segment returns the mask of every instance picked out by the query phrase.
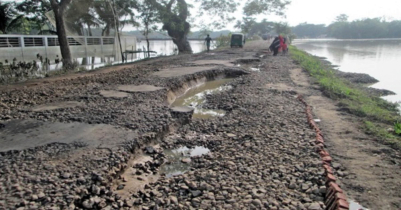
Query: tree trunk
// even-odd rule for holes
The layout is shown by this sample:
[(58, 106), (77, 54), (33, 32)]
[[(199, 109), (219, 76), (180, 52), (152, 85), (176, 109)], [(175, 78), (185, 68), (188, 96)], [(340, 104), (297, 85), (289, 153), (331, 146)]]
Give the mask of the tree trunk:
[[(189, 33), (189, 29), (190, 27), (188, 22), (184, 21), (184, 23), (180, 23), (184, 25), (184, 30), (176, 30), (176, 28), (178, 27), (170, 25), (172, 24), (171, 22), (166, 24), (164, 24), (163, 29), (168, 31), (168, 35), (173, 39), (174, 45), (175, 43), (179, 51), (179, 53), (192, 53), (192, 49), (187, 38), (187, 34)], [(175, 20), (178, 21), (180, 20)]]
[(63, 67), (69, 70), (73, 68), (72, 63), (72, 58), (71, 53), (69, 47), (67, 36), (65, 28), (63, 13), (64, 9), (61, 5), (52, 0), (52, 8), (54, 12), (56, 22), (56, 26), (59, 44), (60, 44), (60, 49), (62, 57)]
[[(192, 53), (191, 47), (187, 39), (187, 36), (190, 30), (190, 24), (186, 20), (188, 16), (188, 6), (185, 0), (170, 0), (167, 5), (162, 5), (153, 0), (148, 0), (155, 4), (164, 15), (163, 22), (163, 27), (162, 29), (167, 31), (169, 36), (172, 38), (174, 43), (177, 47), (180, 53)], [(178, 14), (172, 11), (172, 5), (177, 1), (178, 9)]]
[(173, 41), (176, 45), (179, 51), (179, 53), (192, 53), (192, 49), (186, 36), (182, 37), (174, 38), (173, 36)]
[(148, 37), (146, 37), (147, 47), (147, 52), (148, 50), (147, 54), (148, 52), (148, 59), (150, 56), (150, 48), (149, 50), (150, 46), (150, 43)]

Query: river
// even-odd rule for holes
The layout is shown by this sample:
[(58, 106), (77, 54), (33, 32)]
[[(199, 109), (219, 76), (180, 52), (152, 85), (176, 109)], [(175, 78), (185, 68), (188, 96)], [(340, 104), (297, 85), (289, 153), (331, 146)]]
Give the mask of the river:
[(310, 40), (295, 39), (292, 44), (298, 48), (316, 56), (325, 57), (334, 65), (339, 66), (339, 70), (346, 72), (366, 73), (380, 81), (370, 87), (391, 90), (397, 94), (383, 97), (384, 99), (401, 104), (401, 78), (399, 75), (401, 68), (401, 39), (363, 40), (348, 40), (326, 39), (308, 39)]

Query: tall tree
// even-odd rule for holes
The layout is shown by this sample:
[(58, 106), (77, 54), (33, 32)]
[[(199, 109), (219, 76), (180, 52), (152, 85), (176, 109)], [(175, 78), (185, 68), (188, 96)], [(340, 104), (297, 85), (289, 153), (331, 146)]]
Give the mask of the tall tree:
[[(135, 15), (134, 10), (139, 8), (136, 0), (114, 0), (112, 5), (108, 0), (103, 0), (101, 1), (94, 1), (93, 6), (96, 13), (99, 19), (102, 23), (102, 36), (110, 36), (110, 31), (116, 28), (119, 30), (126, 25), (131, 25), (136, 26), (139, 24), (134, 20)], [(114, 18), (114, 12), (116, 17), (119, 21), (118, 23), (119, 27), (117, 27), (117, 24)], [(114, 3), (114, 8), (112, 7)]]
[(87, 27), (88, 29), (89, 36), (92, 36), (91, 31), (91, 27), (97, 27), (101, 25), (102, 24), (101, 20), (98, 19), (97, 15), (93, 9), (93, 6), (94, 0), (73, 0), (65, 12), (65, 25), (74, 30), (78, 35), (83, 36), (84, 34), (83, 28)]
[(190, 30), (190, 25), (187, 20), (189, 13), (188, 9), (188, 5), (185, 0), (175, 0), (163, 1), (159, 2), (158, 0), (148, 0), (149, 4), (158, 12), (159, 18), (163, 25), (162, 29), (167, 31), (168, 34), (176, 45), (180, 53), (191, 53), (192, 51), (191, 47), (187, 39), (187, 36)]
[(149, 2), (145, 0), (141, 2), (138, 8), (140, 15), (136, 18), (140, 19), (141, 28), (141, 32), (145, 37), (147, 44), (147, 54), (149, 58), (150, 56), (150, 49), (149, 34), (152, 32), (157, 30), (157, 26), (155, 24), (157, 21), (157, 16), (151, 5), (148, 3)]
[(6, 2), (4, 3), (0, 1), (0, 31), (4, 34), (8, 34), (11, 30), (15, 30), (21, 26), (23, 22), (24, 16), (24, 15), (18, 13), (16, 9), (16, 4), (12, 2)]
[(60, 49), (62, 57), (63, 66), (67, 69), (69, 69), (73, 68), (72, 63), (72, 58), (70, 50), (65, 27), (64, 18), (64, 13), (67, 8), (67, 7), (71, 2), (73, 0), (50, 0), (51, 6), (53, 10), (55, 18), (57, 31), (58, 39), (60, 45)]
[(349, 16), (345, 14), (341, 14), (339, 15), (335, 18), (335, 22), (348, 22), (348, 20)]

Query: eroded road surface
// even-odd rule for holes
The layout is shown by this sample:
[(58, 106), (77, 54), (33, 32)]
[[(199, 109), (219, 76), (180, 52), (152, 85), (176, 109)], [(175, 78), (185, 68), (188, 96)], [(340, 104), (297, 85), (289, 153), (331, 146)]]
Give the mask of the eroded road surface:
[[(317, 87), (311, 85), (307, 75), (287, 56), (274, 57), (264, 51), (269, 47), (267, 42), (250, 42), (242, 49), (228, 49), (193, 55), (183, 55), (155, 59), (108, 70), (31, 82), (13, 86), (1, 87), (0, 119), (2, 124), (0, 131), (0, 209), (278, 209), (323, 209), (326, 190), (322, 162), (314, 147), (315, 133), (307, 123), (304, 106), (296, 98), (301, 93), (313, 107), (313, 94), (323, 97)], [(225, 114), (204, 118), (192, 118), (195, 107), (175, 107), (174, 102), (193, 88), (198, 87), (210, 80), (218, 80), (225, 78), (232, 78), (223, 84), (230, 87), (203, 93), (201, 110), (222, 110)], [(338, 176), (345, 179), (343, 188), (349, 190), (351, 195), (373, 209), (395, 209), (400, 202), (400, 195), (394, 194), (391, 199), (379, 204), (387, 208), (376, 208), (375, 203), (362, 200), (347, 184), (346, 177), (359, 175), (350, 170), (347, 159), (339, 157)], [(385, 183), (395, 188), (400, 185), (400, 176), (393, 166), (393, 180)], [(203, 148), (207, 152), (192, 156), (191, 148)], [(326, 117), (316, 113), (324, 121), (336, 115)], [(336, 142), (329, 149), (337, 151)], [(165, 169), (177, 170), (173, 173)]]

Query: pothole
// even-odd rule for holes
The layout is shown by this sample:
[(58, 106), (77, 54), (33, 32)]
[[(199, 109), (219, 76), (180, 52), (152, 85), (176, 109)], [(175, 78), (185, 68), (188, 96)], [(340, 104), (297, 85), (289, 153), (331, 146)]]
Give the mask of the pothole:
[(110, 90), (101, 90), (100, 89), (99, 94), (106, 98), (125, 98), (129, 97), (129, 94), (125, 92), (116, 91)]
[(139, 92), (151, 92), (164, 89), (163, 87), (158, 87), (151, 85), (138, 85), (140, 86), (132, 85), (121, 85), (117, 87), (118, 90), (126, 92), (130, 92), (134, 93)]
[(36, 112), (45, 111), (50, 111), (58, 109), (71, 108), (77, 107), (79, 106), (83, 106), (84, 104), (80, 102), (74, 101), (66, 101), (64, 102), (59, 102), (48, 104), (36, 106), (32, 108), (32, 111)]
[(188, 62), (188, 64), (201, 65), (222, 65), (230, 67), (233, 67), (234, 65), (231, 60), (195, 60), (197, 61)]
[(257, 68), (251, 67), (250, 70), (256, 72), (260, 72), (260, 68)]
[(194, 113), (192, 117), (200, 119), (207, 119), (213, 117), (220, 117), (226, 114), (224, 110), (218, 110), (206, 109), (202, 107), (206, 102), (206, 97), (209, 95), (215, 94), (219, 92), (226, 91), (233, 87), (226, 84), (234, 79), (221, 79), (217, 80), (209, 81), (200, 85), (194, 87), (190, 89), (183, 95), (178, 98), (173, 102), (171, 106), (174, 107), (186, 106), (194, 109)]
[(183, 174), (191, 168), (190, 161), (191, 163), (191, 157), (199, 156), (204, 155), (209, 153), (210, 151), (208, 148), (200, 146), (195, 146), (195, 147), (191, 149), (185, 146), (176, 149), (170, 150), (164, 150), (164, 154), (165, 154), (168, 160), (168, 163), (164, 164), (161, 168), (160, 173), (164, 173), (165, 174), (167, 178), (178, 175)]

